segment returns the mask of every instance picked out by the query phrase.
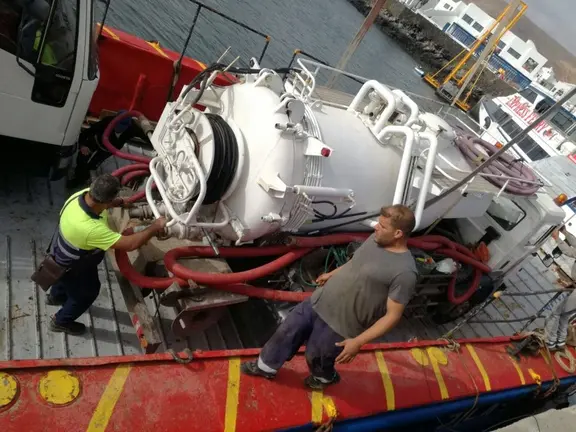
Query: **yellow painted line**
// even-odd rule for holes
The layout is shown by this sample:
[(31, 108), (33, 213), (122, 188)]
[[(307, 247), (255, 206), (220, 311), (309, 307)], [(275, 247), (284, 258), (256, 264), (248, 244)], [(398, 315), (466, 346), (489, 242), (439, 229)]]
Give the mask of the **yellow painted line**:
[(438, 385), (441, 396), (444, 400), (449, 398), (449, 393), (440, 369), (440, 365), (446, 366), (448, 364), (448, 360), (444, 352), (440, 349), (436, 347), (430, 347), (425, 350), (418, 348), (411, 349), (411, 354), (417, 363), (424, 368), (431, 364)]
[(86, 432), (101, 432), (105, 431), (112, 414), (115, 406), (122, 392), (131, 369), (131, 365), (121, 365), (116, 368), (109, 381), (94, 412)]
[[(106, 26), (104, 26), (103, 30), (108, 34), (114, 39), (116, 40), (120, 40), (120, 37), (111, 30)], [(101, 26), (101, 24), (98, 25)]]
[(148, 44), (152, 47), (165, 58), (169, 58), (167, 54), (163, 51), (159, 45), (155, 43), (147, 41)]
[(332, 398), (324, 395), (322, 390), (314, 390), (312, 393), (311, 403), (312, 407), (311, 417), (312, 423), (317, 424), (321, 424), (323, 421), (323, 414), (325, 410), (327, 415), (330, 418), (337, 418), (337, 410)]
[(510, 357), (509, 357), (512, 363), (518, 374), (521, 384), (524, 385), (526, 384), (525, 378), (523, 373), (518, 363), (514, 358)]
[(231, 358), (229, 361), (227, 390), (225, 414), (225, 425), (224, 432), (234, 432), (236, 429), (236, 424), (237, 418), (239, 397), (240, 381), (240, 358)]
[(437, 380), (441, 396), (443, 400), (449, 399), (449, 395), (448, 390), (439, 367), (439, 362), (434, 358), (430, 358), (433, 371)]
[(391, 411), (395, 410), (395, 394), (389, 371), (382, 352), (381, 350), (376, 350), (375, 354), (378, 366), (381, 376), (386, 396), (387, 410)]
[(468, 344), (466, 346), (479, 371), (482, 377), (486, 391), (491, 391), (491, 385), (489, 377), (473, 346)]

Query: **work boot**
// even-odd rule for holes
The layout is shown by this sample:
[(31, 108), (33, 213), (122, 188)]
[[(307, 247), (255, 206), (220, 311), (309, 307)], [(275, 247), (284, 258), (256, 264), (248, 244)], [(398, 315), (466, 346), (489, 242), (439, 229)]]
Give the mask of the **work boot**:
[(276, 377), (276, 373), (270, 373), (263, 370), (258, 367), (258, 361), (250, 361), (242, 364), (241, 367), (241, 372), (248, 375), (255, 376), (259, 376), (268, 379), (272, 379)]
[(73, 335), (81, 335), (86, 332), (86, 327), (84, 324), (74, 321), (69, 323), (63, 324), (57, 324), (54, 317), (51, 317), (49, 327), (51, 331), (56, 332), (62, 332), (67, 333)]
[(566, 342), (559, 342), (555, 341), (553, 342), (549, 341), (545, 343), (550, 352), (562, 351), (565, 350), (566, 346)]
[(330, 385), (340, 382), (340, 375), (335, 371), (333, 378), (328, 381), (311, 375), (307, 377), (304, 381), (305, 385), (311, 389), (316, 390), (320, 390)]
[(46, 304), (50, 306), (60, 306), (64, 304), (66, 300), (65, 299), (57, 298), (56, 298), (50, 294), (47, 294), (46, 297)]

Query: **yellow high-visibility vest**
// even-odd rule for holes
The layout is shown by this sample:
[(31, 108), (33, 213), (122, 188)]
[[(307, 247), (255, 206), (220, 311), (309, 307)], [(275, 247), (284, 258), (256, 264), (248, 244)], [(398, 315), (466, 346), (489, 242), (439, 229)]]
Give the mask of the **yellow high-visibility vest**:
[[(53, 65), (57, 64), (57, 59), (52, 49), (48, 43), (46, 43), (43, 50), (41, 59), (40, 60), (42, 64), (49, 65)], [(33, 48), (35, 52), (38, 51), (40, 43), (42, 38), (42, 34), (41, 30), (37, 30)]]

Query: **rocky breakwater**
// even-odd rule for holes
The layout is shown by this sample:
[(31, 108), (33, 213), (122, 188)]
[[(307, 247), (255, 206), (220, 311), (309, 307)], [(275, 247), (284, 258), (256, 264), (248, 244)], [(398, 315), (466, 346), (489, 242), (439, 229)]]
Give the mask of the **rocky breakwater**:
[[(439, 70), (462, 51), (462, 47), (445, 33), (419, 14), (415, 13), (395, 0), (388, 0), (385, 7), (376, 19), (374, 25), (394, 40), (416, 60), (420, 63), (426, 72), (434, 73)], [(495, 96), (508, 95), (518, 91), (487, 70), (485, 70), (472, 94), (472, 99), (477, 100), (485, 93)], [(367, 0), (348, 0), (357, 10), (366, 16), (371, 8), (371, 2)], [(465, 72), (462, 70), (457, 73), (458, 78)], [(442, 73), (449, 73), (451, 66)]]

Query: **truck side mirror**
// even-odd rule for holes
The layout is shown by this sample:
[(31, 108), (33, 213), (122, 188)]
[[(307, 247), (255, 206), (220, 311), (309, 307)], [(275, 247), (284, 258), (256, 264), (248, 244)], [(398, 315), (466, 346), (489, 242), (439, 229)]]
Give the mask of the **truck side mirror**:
[(18, 65), (33, 77), (35, 77), (35, 70), (31, 69), (28, 65), (22, 62), (23, 60), (35, 66), (37, 62), (38, 53), (34, 48), (36, 36), (36, 30), (41, 24), (39, 20), (33, 18), (24, 24), (24, 16), (23, 16), (18, 32), (16, 59)]

